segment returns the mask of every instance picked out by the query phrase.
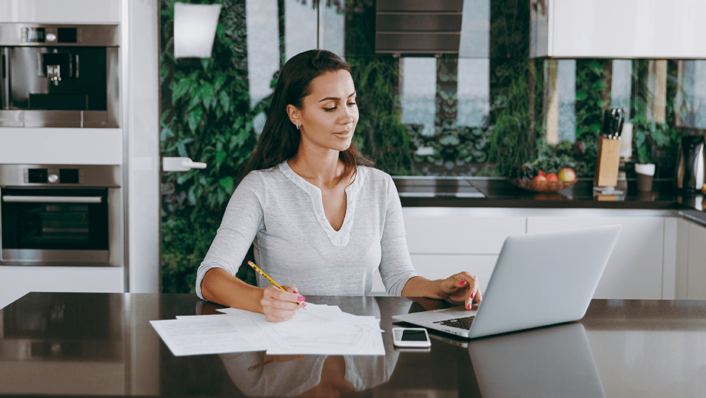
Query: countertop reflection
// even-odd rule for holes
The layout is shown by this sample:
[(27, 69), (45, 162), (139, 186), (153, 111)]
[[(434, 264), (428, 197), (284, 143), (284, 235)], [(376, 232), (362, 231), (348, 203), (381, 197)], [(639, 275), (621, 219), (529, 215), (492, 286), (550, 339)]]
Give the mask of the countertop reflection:
[(31, 293), (0, 311), (0, 395), (165, 396), (298, 396), (543, 397), (702, 396), (706, 395), (706, 301), (628, 300), (593, 300), (585, 317), (578, 322), (470, 341), (431, 331), (432, 347), (426, 350), (397, 350), (391, 342), (392, 315), (445, 307), (445, 303), (433, 300), (386, 297), (307, 297), (312, 303), (337, 305), (344, 311), (359, 315), (373, 315), (381, 319), (386, 355), (377, 357), (305, 356), (266, 356), (263, 352), (185, 357), (174, 357), (149, 324), (149, 320), (216, 313), (217, 305), (201, 301), (193, 295), (52, 293)]

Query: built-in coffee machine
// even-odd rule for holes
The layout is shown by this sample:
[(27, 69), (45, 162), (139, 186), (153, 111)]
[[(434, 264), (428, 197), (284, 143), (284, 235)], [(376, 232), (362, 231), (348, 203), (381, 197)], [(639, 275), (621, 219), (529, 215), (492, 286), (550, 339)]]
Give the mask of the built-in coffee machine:
[(13, 23), (0, 23), (0, 127), (69, 127), (112, 128), (119, 127), (119, 99), (118, 95), (119, 73), (119, 36), (118, 25), (68, 25)]

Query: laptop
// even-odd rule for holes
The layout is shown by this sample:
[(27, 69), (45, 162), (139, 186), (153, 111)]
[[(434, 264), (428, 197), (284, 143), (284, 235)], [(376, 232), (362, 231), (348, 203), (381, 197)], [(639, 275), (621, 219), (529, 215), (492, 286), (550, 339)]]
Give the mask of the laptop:
[(394, 322), (405, 322), (467, 338), (475, 338), (579, 320), (584, 316), (616, 242), (621, 228), (620, 224), (568, 231), (510, 236), (505, 240), (482, 301), (476, 310), (466, 310), (463, 306), (459, 307), (393, 316)]

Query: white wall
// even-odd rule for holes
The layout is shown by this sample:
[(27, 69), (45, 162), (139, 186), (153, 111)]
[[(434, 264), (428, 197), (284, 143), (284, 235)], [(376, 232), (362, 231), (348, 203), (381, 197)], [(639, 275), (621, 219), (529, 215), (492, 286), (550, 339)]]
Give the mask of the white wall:
[(0, 22), (72, 23), (120, 23), (120, 0), (0, 0)]
[(159, 43), (158, 39), (159, 1), (123, 0), (122, 35), (122, 93), (123, 125), (125, 129), (125, 145), (124, 166), (127, 219), (127, 290), (132, 293), (154, 293), (160, 291), (160, 228), (160, 152), (159, 129)]

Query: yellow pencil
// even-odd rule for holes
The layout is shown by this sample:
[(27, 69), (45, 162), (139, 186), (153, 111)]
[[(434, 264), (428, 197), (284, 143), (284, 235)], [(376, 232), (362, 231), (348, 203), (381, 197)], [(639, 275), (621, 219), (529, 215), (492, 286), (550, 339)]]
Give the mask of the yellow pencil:
[[(251, 261), (248, 261), (248, 263), (254, 270), (260, 274), (275, 286), (282, 290), (286, 292), (286, 290), (266, 274), (258, 267)], [(301, 303), (297, 301), (296, 305), (301, 305)], [(303, 308), (306, 309), (305, 305)]]

